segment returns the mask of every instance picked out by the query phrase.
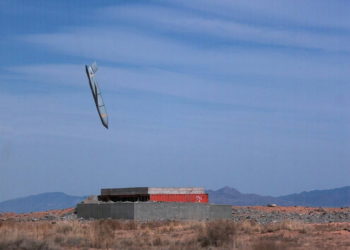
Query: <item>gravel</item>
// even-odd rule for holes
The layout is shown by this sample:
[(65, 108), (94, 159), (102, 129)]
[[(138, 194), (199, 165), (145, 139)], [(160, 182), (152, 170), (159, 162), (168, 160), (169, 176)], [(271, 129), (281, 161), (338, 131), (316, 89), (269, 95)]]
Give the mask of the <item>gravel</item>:
[(312, 210), (306, 213), (287, 212), (283, 211), (283, 212), (277, 210), (275, 211), (265, 211), (247, 207), (237, 208), (236, 206), (232, 211), (233, 216), (233, 220), (237, 222), (241, 222), (246, 220), (250, 220), (262, 224), (285, 221), (287, 220), (300, 221), (308, 223), (319, 223), (342, 222), (350, 222), (350, 208), (345, 208), (340, 211), (328, 211), (322, 208)]
[[(343, 222), (350, 222), (350, 207), (333, 209), (331, 208), (320, 208), (298, 207), (278, 207), (280, 206), (273, 207), (270, 206), (266, 207), (232, 207), (232, 219), (236, 222), (242, 222), (248, 220), (263, 224), (286, 221), (299, 221), (307, 223), (320, 223)], [(49, 221), (53, 222), (55, 221), (80, 220), (72, 209), (64, 213), (56, 214), (49, 211), (45, 214), (40, 216), (31, 213), (22, 215), (12, 214), (10, 215), (0, 214), (0, 221)]]

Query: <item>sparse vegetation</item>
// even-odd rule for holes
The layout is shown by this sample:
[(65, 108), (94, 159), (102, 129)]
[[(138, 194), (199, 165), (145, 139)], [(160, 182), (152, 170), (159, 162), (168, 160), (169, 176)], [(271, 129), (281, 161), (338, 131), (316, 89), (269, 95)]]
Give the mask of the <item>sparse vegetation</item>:
[(198, 242), (199, 240), (201, 246), (203, 247), (207, 247), (211, 246), (216, 247), (221, 247), (225, 246), (226, 247), (233, 246), (234, 240), (234, 235), (236, 232), (236, 225), (234, 222), (230, 221), (210, 221), (212, 222), (207, 222), (204, 227), (204, 229), (201, 228), (198, 235)]
[(350, 245), (350, 223), (310, 224), (292, 221), (288, 221), (263, 225), (249, 221), (238, 223), (231, 221), (211, 221), (207, 222), (187, 221), (139, 222), (115, 220), (103, 220), (85, 221), (73, 220), (67, 221), (59, 220), (57, 221), (2, 221), (0, 227), (0, 250), (6, 249), (175, 249), (245, 249), (260, 250), (291, 249), (347, 249)]

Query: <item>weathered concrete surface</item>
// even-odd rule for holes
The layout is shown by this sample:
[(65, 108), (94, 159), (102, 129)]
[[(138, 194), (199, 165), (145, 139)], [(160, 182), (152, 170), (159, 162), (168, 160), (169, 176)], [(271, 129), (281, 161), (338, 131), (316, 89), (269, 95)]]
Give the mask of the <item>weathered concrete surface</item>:
[(160, 220), (202, 220), (225, 219), (232, 219), (232, 207), (229, 205), (219, 205), (199, 203), (166, 202), (120, 202), (106, 203), (100, 202), (93, 204), (78, 204), (76, 210), (78, 216), (86, 219), (91, 218), (100, 219), (104, 218), (121, 219), (128, 219), (141, 221)]
[(77, 216), (80, 217), (88, 219), (89, 218), (101, 219), (105, 218), (122, 219), (134, 219), (134, 207), (133, 203), (129, 202), (104, 203), (91, 203), (85, 204), (81, 203), (77, 205), (76, 210)]
[(184, 188), (164, 188), (144, 187), (135, 187), (131, 188), (107, 188), (101, 189), (101, 195), (107, 195), (111, 196), (116, 195), (139, 195), (158, 194), (205, 194), (205, 189), (203, 188), (194, 187)]

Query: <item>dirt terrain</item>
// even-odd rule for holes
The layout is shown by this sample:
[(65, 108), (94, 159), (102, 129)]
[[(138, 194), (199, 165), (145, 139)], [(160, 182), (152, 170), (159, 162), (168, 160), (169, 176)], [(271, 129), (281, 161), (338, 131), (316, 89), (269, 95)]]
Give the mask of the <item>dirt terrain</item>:
[(350, 208), (316, 208), (294, 207), (233, 207), (233, 220), (227, 221), (183, 221), (141, 222), (114, 220), (83, 220), (76, 217), (74, 209), (56, 210), (26, 214), (16, 214), (12, 213), (0, 214), (0, 249), (246, 249), (261, 250), (266, 249), (270, 250), (279, 249), (350, 249)]

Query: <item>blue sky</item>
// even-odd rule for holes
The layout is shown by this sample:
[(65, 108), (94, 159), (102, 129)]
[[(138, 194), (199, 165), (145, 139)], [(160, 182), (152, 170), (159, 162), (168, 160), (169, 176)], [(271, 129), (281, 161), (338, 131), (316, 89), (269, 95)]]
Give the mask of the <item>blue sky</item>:
[[(315, 189), (323, 189), (349, 185), (350, 167), (350, 117), (349, 113), (350, 95), (350, 3), (346, 1), (272, 1), (184, 0), (162, 1), (36, 1), (2, 0), (0, 4), (0, 112), (0, 200), (49, 191), (61, 191), (76, 195), (97, 193), (104, 187), (148, 186), (202, 186), (213, 190), (228, 185), (245, 192), (273, 195), (279, 195)], [(94, 106), (83, 65), (96, 61), (100, 67), (97, 75), (110, 119), (110, 130), (105, 130), (101, 125)]]

